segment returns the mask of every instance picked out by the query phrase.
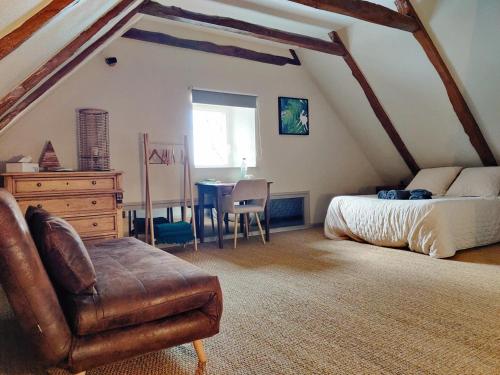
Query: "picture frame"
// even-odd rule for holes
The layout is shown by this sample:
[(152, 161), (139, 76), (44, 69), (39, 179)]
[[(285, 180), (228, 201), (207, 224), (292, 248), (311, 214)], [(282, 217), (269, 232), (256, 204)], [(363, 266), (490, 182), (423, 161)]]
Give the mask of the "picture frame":
[(278, 99), (279, 134), (282, 135), (309, 135), (310, 124), (309, 121), (309, 110), (308, 99), (302, 98), (285, 97), (280, 96)]

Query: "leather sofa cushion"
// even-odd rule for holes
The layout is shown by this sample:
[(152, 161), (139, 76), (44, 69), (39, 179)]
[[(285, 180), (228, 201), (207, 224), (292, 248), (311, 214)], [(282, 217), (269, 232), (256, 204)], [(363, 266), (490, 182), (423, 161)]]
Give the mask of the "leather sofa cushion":
[(40, 254), (40, 256), (52, 280), (61, 288), (71, 293), (78, 294), (87, 294), (93, 292), (93, 287), (96, 282), (96, 274), (88, 253), (86, 248), (79, 236), (72, 226), (63, 219), (50, 215), (47, 211), (30, 206), (26, 213), (26, 218), (31, 233)]
[[(87, 335), (117, 328), (136, 325), (161, 319), (196, 310), (204, 311), (209, 306), (221, 306), (221, 292), (217, 277), (208, 274), (199, 268), (179, 258), (148, 245), (134, 238), (120, 238), (106, 241), (87, 247), (96, 271), (97, 279), (94, 295), (76, 295), (66, 294), (62, 296), (63, 307), (74, 332), (78, 335)], [(220, 319), (221, 310), (213, 314), (216, 320)]]

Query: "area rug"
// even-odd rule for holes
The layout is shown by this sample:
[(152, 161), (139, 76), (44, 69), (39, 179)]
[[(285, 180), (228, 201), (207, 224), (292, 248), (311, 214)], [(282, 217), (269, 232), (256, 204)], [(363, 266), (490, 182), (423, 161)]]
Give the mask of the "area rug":
[[(188, 248), (177, 251), (177, 255), (219, 276), (224, 294), (224, 310), (220, 334), (204, 341), (209, 361), (205, 369), (197, 368), (195, 351), (189, 344), (88, 371), (89, 375), (134, 374), (141, 375), (227, 375), (274, 374), (278, 375), (327, 374), (475, 374), (500, 374), (500, 245), (461, 252), (452, 259), (440, 260), (403, 250), (389, 249), (348, 241), (332, 241), (324, 238), (320, 228), (272, 235), (272, 241), (264, 246), (257, 237), (239, 241), (236, 251), (227, 240), (225, 249), (220, 250), (213, 244), (203, 244), (197, 254)], [(0, 374), (46, 374), (35, 360), (29, 346), (22, 338), (19, 327), (2, 292), (0, 299)], [(68, 374), (63, 370), (51, 369), (49, 373), (55, 375)]]

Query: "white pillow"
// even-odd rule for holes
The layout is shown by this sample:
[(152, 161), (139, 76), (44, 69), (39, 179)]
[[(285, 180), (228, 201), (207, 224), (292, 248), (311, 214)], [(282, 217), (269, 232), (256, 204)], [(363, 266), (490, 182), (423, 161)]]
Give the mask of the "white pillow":
[(491, 197), (498, 196), (500, 191), (500, 167), (478, 167), (476, 168), (467, 168), (462, 171), (450, 188), (446, 194), (448, 196), (472, 196)]
[(463, 168), (455, 165), (454, 167), (445, 167), (421, 169), (407, 187), (406, 190), (423, 189), (430, 191), (434, 195), (444, 195), (458, 174)]

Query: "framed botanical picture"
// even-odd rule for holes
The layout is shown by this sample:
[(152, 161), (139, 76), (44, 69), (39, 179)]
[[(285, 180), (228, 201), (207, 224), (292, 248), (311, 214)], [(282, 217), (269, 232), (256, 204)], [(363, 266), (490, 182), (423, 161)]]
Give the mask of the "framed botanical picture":
[(278, 97), (279, 121), (279, 134), (290, 135), (309, 135), (309, 116), (308, 99), (284, 97)]

